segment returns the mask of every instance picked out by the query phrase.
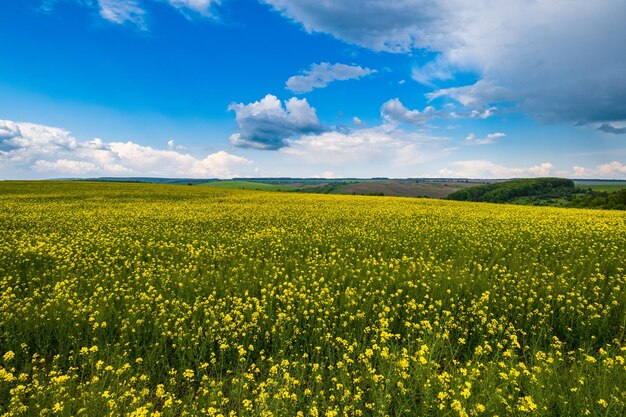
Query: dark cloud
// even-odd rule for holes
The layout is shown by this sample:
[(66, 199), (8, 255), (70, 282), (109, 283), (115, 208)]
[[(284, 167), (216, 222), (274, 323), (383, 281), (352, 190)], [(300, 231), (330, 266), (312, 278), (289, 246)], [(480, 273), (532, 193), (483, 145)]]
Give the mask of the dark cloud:
[(284, 107), (280, 100), (269, 93), (262, 100), (246, 104), (231, 104), (228, 109), (236, 112), (236, 120), (239, 126), (239, 132), (230, 136), (231, 144), (238, 147), (265, 150), (276, 150), (288, 146), (287, 139), (304, 134), (319, 133), (324, 130), (317, 117), (315, 109), (309, 105), (306, 99), (292, 98), (284, 102)]
[(626, 48), (622, 45), (626, 35), (626, 2), (622, 0), (574, 1), (568, 0), (539, 0), (515, 2), (482, 0), (400, 0), (392, 2), (384, 0), (364, 0), (358, 3), (348, 0), (321, 2), (317, 0), (263, 0), (283, 15), (301, 24), (307, 31), (328, 33), (343, 41), (374, 50), (402, 53), (424, 50), (436, 53), (436, 58), (413, 69), (413, 78), (422, 84), (435, 86), (439, 80), (452, 80), (458, 72), (474, 72), (480, 80), (472, 86), (458, 86), (432, 92), (431, 98), (448, 96), (470, 106), (480, 102), (482, 107), (508, 102), (539, 121), (585, 124), (626, 120)]
[(617, 134), (626, 134), (626, 127), (619, 128), (615, 127), (610, 124), (606, 123), (605, 123), (598, 127), (598, 130), (602, 131), (606, 133)]

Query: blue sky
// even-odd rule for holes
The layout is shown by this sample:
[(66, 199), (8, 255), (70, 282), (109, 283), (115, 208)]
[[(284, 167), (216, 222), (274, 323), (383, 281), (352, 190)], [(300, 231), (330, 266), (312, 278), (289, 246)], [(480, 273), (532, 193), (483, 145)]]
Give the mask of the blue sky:
[(356, 9), (353, 1), (281, 0), (28, 0), (3, 3), (0, 19), (0, 179), (109, 176), (230, 177), (262, 176), (347, 177), (505, 177), (560, 176), (575, 178), (626, 178), (626, 51), (622, 44), (626, 33), (621, 17), (626, 14), (624, 1), (543, 0), (495, 3), (487, 0), (363, 0)]

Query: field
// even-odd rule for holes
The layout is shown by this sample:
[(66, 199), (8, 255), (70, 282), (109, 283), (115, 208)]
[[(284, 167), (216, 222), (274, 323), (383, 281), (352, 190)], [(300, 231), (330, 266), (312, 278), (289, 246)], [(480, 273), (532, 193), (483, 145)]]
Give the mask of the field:
[(289, 185), (277, 184), (272, 184), (260, 182), (245, 181), (235, 180), (227, 180), (225, 181), (215, 181), (204, 183), (199, 185), (203, 186), (207, 186), (221, 188), (246, 189), (254, 190), (271, 191), (292, 191), (297, 188)]
[(389, 196), (444, 198), (449, 194), (459, 189), (468, 187), (477, 184), (471, 183), (454, 181), (444, 182), (417, 182), (413, 180), (372, 180), (338, 185), (332, 193), (341, 194), (357, 194), (361, 195), (380, 194)]
[(592, 185), (588, 187), (595, 191), (613, 192), (618, 191), (624, 189), (626, 189), (626, 184), (608, 184), (606, 185), (602, 184), (598, 184), (596, 185)]
[(276, 180), (267, 180), (244, 181), (236, 180), (214, 181), (200, 184), (204, 186), (239, 189), (247, 189), (271, 191), (289, 191), (324, 194), (377, 195), (392, 196), (415, 197), (444, 198), (453, 192), (463, 188), (477, 185), (480, 182), (454, 181), (418, 181), (411, 179), (390, 180), (386, 179), (355, 179), (321, 180), (309, 179), (297, 180), (274, 179)]
[(626, 213), (422, 199), (283, 193), (194, 186), (68, 182), (1, 182), (0, 195), (0, 415), (263, 416), (625, 416), (626, 412)]
[(615, 181), (607, 180), (574, 180), (577, 187), (584, 188), (590, 188), (594, 191), (615, 192), (626, 188), (626, 181), (622, 180), (613, 180)]

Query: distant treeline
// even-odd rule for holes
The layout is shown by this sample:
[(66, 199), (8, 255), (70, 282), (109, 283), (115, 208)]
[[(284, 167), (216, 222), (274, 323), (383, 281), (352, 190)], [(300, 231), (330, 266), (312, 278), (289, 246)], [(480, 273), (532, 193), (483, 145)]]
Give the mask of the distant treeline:
[(486, 184), (459, 190), (449, 195), (448, 198), (453, 200), (487, 202), (507, 202), (519, 197), (546, 195), (554, 195), (556, 190), (559, 195), (564, 191), (569, 190), (574, 191), (575, 185), (572, 180), (559, 178), (540, 178), (536, 179), (525, 179), (506, 181), (498, 183)]
[(529, 205), (547, 205), (569, 207), (615, 209), (626, 210), (626, 189), (611, 193), (600, 191), (594, 191), (590, 189), (577, 188), (572, 180), (560, 178), (537, 178), (535, 179), (521, 179), (481, 185), (462, 189), (450, 194), (447, 198), (452, 200), (499, 203), (509, 203)]

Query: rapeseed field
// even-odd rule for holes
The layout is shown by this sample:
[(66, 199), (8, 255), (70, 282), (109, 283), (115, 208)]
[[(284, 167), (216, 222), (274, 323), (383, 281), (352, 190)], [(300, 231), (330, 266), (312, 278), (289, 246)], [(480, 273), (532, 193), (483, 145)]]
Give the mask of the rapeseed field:
[(626, 212), (512, 206), (422, 199), (295, 194), (164, 185), (64, 182), (0, 182), (0, 416), (327, 416), (621, 416), (626, 414)]

